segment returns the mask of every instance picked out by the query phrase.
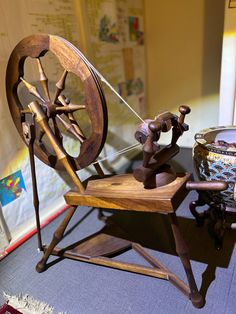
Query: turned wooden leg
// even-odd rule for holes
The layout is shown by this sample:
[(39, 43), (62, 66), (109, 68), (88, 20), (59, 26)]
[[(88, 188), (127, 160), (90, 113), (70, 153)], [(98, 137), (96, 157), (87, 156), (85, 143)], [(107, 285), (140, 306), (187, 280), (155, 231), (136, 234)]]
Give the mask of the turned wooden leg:
[(42, 272), (46, 270), (47, 266), (46, 264), (48, 259), (56, 245), (60, 242), (63, 237), (65, 231), (67, 226), (75, 211), (77, 207), (78, 206), (71, 206), (67, 212), (66, 216), (65, 217), (59, 226), (54, 233), (53, 236), (52, 240), (50, 244), (44, 253), (43, 257), (38, 263), (36, 266), (36, 271), (38, 272)]
[(171, 218), (171, 226), (174, 238), (175, 239), (176, 251), (180, 258), (186, 273), (188, 282), (189, 283), (190, 293), (190, 298), (192, 303), (195, 307), (199, 308), (203, 307), (204, 303), (204, 301), (201, 295), (198, 290), (194, 277), (191, 266), (189, 256), (188, 248), (181, 234), (179, 229), (177, 217), (176, 217), (175, 213), (171, 213), (173, 214), (169, 214), (170, 220)]
[(225, 219), (225, 208), (223, 204), (215, 204), (211, 206), (210, 211), (210, 223), (212, 227), (212, 231), (215, 242), (215, 246), (217, 250), (220, 250), (222, 248), (223, 242), (223, 238), (225, 231), (224, 223)]
[(98, 219), (104, 222), (105, 224), (107, 221), (108, 217), (106, 216), (101, 208), (98, 208)]
[(200, 190), (198, 193), (198, 199), (194, 201), (189, 204), (189, 208), (192, 214), (195, 218), (198, 226), (202, 226), (204, 223), (205, 218), (209, 217), (208, 216), (208, 212), (206, 211), (205, 211), (202, 213), (198, 213), (198, 212), (195, 207), (202, 206), (206, 205), (206, 201), (205, 201), (203, 196)]

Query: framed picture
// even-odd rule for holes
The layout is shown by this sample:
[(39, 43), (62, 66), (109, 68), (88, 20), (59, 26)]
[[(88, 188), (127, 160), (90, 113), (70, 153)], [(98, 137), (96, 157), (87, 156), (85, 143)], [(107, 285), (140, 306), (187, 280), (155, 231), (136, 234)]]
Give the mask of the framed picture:
[(229, 0), (229, 6), (227, 7), (232, 8), (236, 8), (236, 0)]

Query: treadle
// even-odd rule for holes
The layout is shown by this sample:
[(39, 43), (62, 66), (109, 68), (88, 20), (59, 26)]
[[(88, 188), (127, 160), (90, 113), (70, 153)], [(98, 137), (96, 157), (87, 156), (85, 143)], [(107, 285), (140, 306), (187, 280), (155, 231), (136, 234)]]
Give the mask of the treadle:
[[(105, 244), (106, 235), (109, 242), (115, 239), (116, 243), (119, 245), (116, 247), (116, 253), (118, 253), (118, 247), (120, 245), (120, 253), (126, 248), (133, 249), (148, 262), (152, 266), (144, 266), (139, 264), (133, 263), (124, 262), (120, 261), (100, 255), (95, 255), (95, 252), (98, 253), (98, 249), (92, 252), (93, 256), (88, 254), (89, 250), (84, 249), (90, 244), (90, 239), (85, 241), (86, 245), (87, 246), (83, 247), (83, 243), (72, 249), (63, 249), (56, 247), (53, 250), (51, 254), (55, 256), (58, 256), (75, 260), (103, 266), (135, 273), (153, 277), (167, 280), (180, 290), (184, 294), (190, 299), (191, 294), (190, 289), (177, 275), (172, 272), (164, 265), (160, 261), (149, 254), (141, 245), (137, 243), (133, 243), (116, 237), (103, 234), (99, 234), (99, 235), (94, 237), (97, 239), (101, 235), (104, 236), (103, 240), (103, 244)], [(47, 246), (44, 246), (45, 250), (47, 249)], [(123, 248), (121, 244), (125, 244)], [(93, 237), (92, 241), (95, 242)], [(111, 254), (111, 252), (107, 254)]]
[(75, 254), (92, 257), (103, 256), (109, 256), (117, 253), (130, 247), (131, 247), (131, 242), (108, 234), (102, 233), (99, 234), (90, 238), (85, 241), (83, 241), (75, 247), (73, 249), (66, 251), (69, 253)]
[[(149, 276), (158, 278), (168, 280), (184, 294), (189, 298), (191, 294), (189, 286), (182, 281), (177, 275), (172, 272), (156, 258), (149, 254), (146, 249), (139, 244), (125, 239), (128, 237), (125, 232), (117, 225), (111, 222), (104, 226), (100, 231), (69, 246), (64, 248), (55, 247), (51, 253), (53, 255), (71, 259), (89, 263), (112, 268)], [(146, 266), (134, 263), (123, 262), (109, 257), (116, 255), (118, 256), (127, 249), (132, 249), (151, 265), (150, 266)], [(48, 250), (48, 246), (44, 246), (44, 252)]]
[(127, 236), (125, 232), (118, 226), (111, 222), (107, 223), (101, 230), (89, 236), (66, 247), (61, 251), (66, 251), (68, 254), (77, 255), (90, 258), (100, 256), (111, 256), (123, 251), (131, 247), (133, 242), (126, 240)]

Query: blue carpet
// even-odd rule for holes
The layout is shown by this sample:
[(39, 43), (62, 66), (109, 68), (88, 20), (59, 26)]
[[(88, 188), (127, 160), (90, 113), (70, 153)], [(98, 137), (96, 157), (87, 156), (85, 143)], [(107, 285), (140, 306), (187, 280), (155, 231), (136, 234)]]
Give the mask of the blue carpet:
[[(4, 304), (2, 292), (14, 295), (21, 293), (28, 294), (36, 299), (47, 303), (55, 308), (55, 313), (61, 311), (71, 314), (121, 314), (202, 313), (217, 314), (236, 313), (236, 252), (234, 245), (236, 238), (236, 231), (227, 231), (224, 240), (224, 245), (222, 251), (216, 251), (212, 240), (207, 231), (207, 227), (198, 228), (188, 210), (188, 203), (195, 198), (196, 194), (192, 191), (177, 211), (182, 232), (189, 246), (193, 270), (197, 284), (206, 298), (206, 304), (203, 309), (195, 309), (189, 301), (172, 285), (166, 281), (149, 277), (111, 269), (65, 259), (56, 263), (44, 273), (38, 274), (34, 269), (41, 256), (37, 251), (37, 241), (35, 236), (30, 239), (0, 262), (0, 304)], [(184, 272), (179, 260), (175, 254), (173, 240), (169, 233), (168, 216), (155, 214), (145, 215), (138, 213), (117, 212), (113, 215), (112, 219), (118, 222), (123, 229), (131, 232), (133, 240), (140, 242), (155, 256), (169, 268), (185, 280)], [(103, 223), (97, 219), (97, 211), (84, 207), (78, 209), (69, 227), (69, 231), (63, 241), (65, 245), (89, 235), (101, 229)], [(43, 230), (43, 242), (48, 244), (52, 234), (62, 217), (59, 217)], [(119, 258), (125, 261), (145, 263), (134, 251), (129, 251), (122, 254)]]

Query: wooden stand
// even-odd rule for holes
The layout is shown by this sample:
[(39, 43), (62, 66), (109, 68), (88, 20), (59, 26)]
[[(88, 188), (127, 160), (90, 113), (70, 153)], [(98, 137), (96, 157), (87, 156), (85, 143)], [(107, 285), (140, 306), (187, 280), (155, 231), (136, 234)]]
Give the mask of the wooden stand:
[[(204, 301), (197, 288), (191, 267), (187, 246), (183, 238), (179, 229), (177, 217), (175, 212), (179, 205), (187, 194), (186, 184), (192, 175), (188, 174), (178, 175), (175, 181), (167, 185), (155, 189), (145, 190), (140, 182), (136, 181), (130, 173), (123, 175), (116, 175), (101, 179), (89, 180), (84, 193), (76, 191), (71, 191), (65, 194), (65, 201), (71, 206), (64, 219), (55, 232), (52, 240), (49, 246), (43, 246), (44, 256), (38, 264), (36, 268), (39, 273), (47, 269), (47, 262), (50, 255), (60, 256), (85, 262), (132, 272), (168, 280), (173, 284), (184, 294), (189, 298), (194, 306), (199, 308), (204, 305)], [(75, 244), (63, 249), (56, 247), (62, 238), (66, 228), (78, 205), (85, 205), (100, 208), (118, 209), (136, 211), (142, 211), (168, 214), (169, 216), (176, 247), (176, 251), (179, 256), (187, 275), (188, 285), (186, 284), (159, 261), (148, 253), (141, 245), (125, 240), (122, 231), (118, 228), (114, 226), (106, 226), (105, 230)], [(150, 263), (150, 267), (118, 261), (108, 258), (128, 249), (133, 249), (141, 255), (144, 259)], [(115, 229), (115, 236), (110, 232)]]
[[(211, 197), (204, 192), (206, 191), (198, 191), (198, 199), (194, 201), (189, 204), (189, 208), (192, 214), (196, 220), (197, 226), (203, 226), (205, 220), (208, 220), (210, 234), (213, 235), (216, 250), (220, 250), (223, 245), (223, 239), (226, 229), (236, 229), (234, 224), (226, 222), (227, 213), (233, 214), (233, 210), (229, 208), (225, 205), (223, 201), (219, 202), (210, 198)], [(201, 207), (207, 205), (208, 209), (203, 211), (199, 213), (197, 210), (197, 207)]]
[[(136, 139), (143, 145), (143, 165), (134, 171), (134, 174), (117, 175), (106, 177), (98, 163), (94, 164), (101, 151), (106, 139), (108, 121), (105, 97), (95, 69), (77, 48), (64, 39), (53, 35), (40, 34), (30, 36), (22, 40), (14, 49), (9, 59), (6, 76), (6, 90), (9, 107), (14, 122), (22, 138), (29, 147), (35, 211), (38, 235), (38, 246), (44, 254), (41, 260), (36, 267), (38, 273), (46, 270), (48, 266), (47, 262), (50, 255), (70, 258), (86, 262), (147, 275), (168, 280), (172, 283), (190, 299), (194, 306), (200, 308), (205, 304), (197, 288), (191, 267), (187, 246), (180, 232), (175, 212), (188, 193), (188, 189), (201, 188), (204, 184), (189, 183), (191, 174), (176, 174), (174, 170), (169, 167), (167, 163), (180, 150), (176, 142), (182, 134), (188, 130), (188, 125), (184, 123), (185, 114), (190, 113), (190, 108), (184, 105), (179, 107), (179, 116), (166, 112), (160, 114), (150, 122), (142, 120), (142, 124), (135, 134)], [(58, 248), (57, 244), (61, 241), (70, 220), (79, 205), (91, 206), (97, 208), (149, 212), (164, 214), (169, 216), (177, 251), (187, 276), (188, 285), (169, 270), (156, 259), (151, 256), (139, 244), (126, 240), (122, 235), (122, 231), (116, 228), (115, 234), (104, 232), (99, 233), (66, 248)], [(47, 246), (42, 245), (40, 229), (39, 204), (34, 158), (34, 153), (46, 164), (58, 170), (64, 168), (69, 175), (76, 189), (65, 194), (65, 200), (70, 206), (65, 217), (54, 233), (51, 243)], [(55, 56), (63, 68), (60, 78), (55, 85), (53, 98), (41, 60), (48, 50)], [(84, 100), (82, 104), (71, 104), (65, 88), (66, 77), (72, 73), (77, 76), (83, 85), (84, 91)], [(149, 267), (117, 261), (110, 257), (132, 247), (139, 254), (152, 265)], [(24, 64), (27, 57), (35, 60), (37, 65), (42, 95), (36, 86), (27, 81), (24, 76)], [(63, 145), (63, 135), (65, 130), (82, 144), (78, 156), (71, 156)], [(74, 114), (76, 110), (85, 110), (90, 122), (91, 133), (87, 138)], [(87, 183), (81, 181), (76, 172), (90, 165), (93, 164), (100, 179), (90, 178)], [(157, 143), (162, 132), (172, 131), (172, 138), (170, 144), (160, 150)], [(22, 83), (34, 99), (30, 104), (22, 102), (18, 94)], [(107, 225), (109, 231), (115, 226)], [(105, 218), (101, 213), (101, 218)], [(209, 182), (206, 187), (209, 188)]]

